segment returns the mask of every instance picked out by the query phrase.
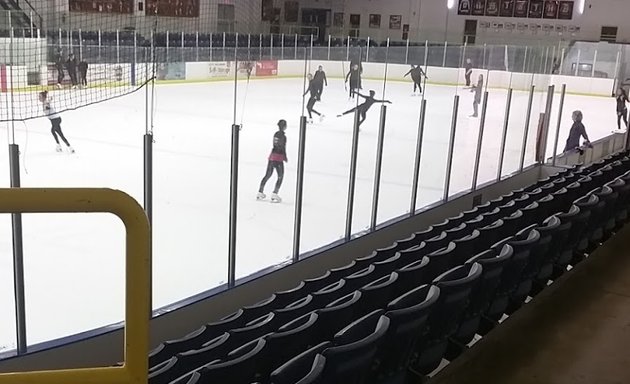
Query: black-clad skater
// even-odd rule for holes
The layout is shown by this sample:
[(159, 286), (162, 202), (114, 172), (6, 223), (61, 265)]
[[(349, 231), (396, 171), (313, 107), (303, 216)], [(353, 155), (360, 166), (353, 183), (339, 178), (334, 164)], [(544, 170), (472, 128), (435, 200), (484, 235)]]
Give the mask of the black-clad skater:
[(626, 103), (630, 102), (630, 101), (626, 92), (623, 88), (619, 87), (616, 92), (616, 104), (617, 120), (618, 130), (621, 131), (621, 120), (623, 119), (626, 129), (628, 126), (628, 121), (627, 116), (628, 112), (627, 110)]
[(411, 69), (403, 76), (405, 77), (411, 74), (411, 77), (414, 83), (414, 89), (413, 91), (415, 95), (416, 89), (419, 89), (419, 92), (422, 93), (422, 76), (426, 76), (426, 74), (419, 65), (415, 66), (411, 64)]
[(58, 75), (57, 80), (57, 87), (61, 89), (62, 87), (62, 82), (65, 76), (64, 72), (65, 64), (63, 57), (63, 50), (59, 49), (55, 58), (55, 66), (57, 70)]
[(78, 65), (79, 79), (79, 85), (85, 87), (88, 85), (87, 80), (88, 64), (85, 60), (81, 60)]
[(465, 73), (466, 87), (470, 87), (471, 83), (472, 70), (473, 68), (472, 63), (470, 58), (468, 58), (466, 59), (465, 68)]
[(320, 65), (313, 78), (314, 83), (316, 92), (317, 94), (317, 101), (321, 101), (321, 96), (323, 92), (324, 85), (328, 87), (326, 74), (321, 65)]
[(274, 135), (273, 140), (273, 144), (271, 152), (268, 158), (268, 163), (266, 173), (261, 182), (257, 198), (258, 201), (266, 198), (264, 191), (265, 185), (272, 175), (274, 170), (276, 171), (278, 177), (271, 197), (271, 201), (277, 203), (282, 201), (278, 194), (280, 188), (282, 184), (284, 173), (284, 162), (288, 162), (286, 151), (286, 147), (287, 139), (284, 131), (287, 129), (287, 123), (284, 119), (280, 119), (277, 124), (279, 129)]
[(374, 98), (376, 92), (370, 89), (370, 96), (365, 96), (357, 92), (357, 95), (365, 99), (363, 103), (337, 116), (338, 117), (352, 113), (357, 111), (359, 115), (359, 123), (358, 121), (359, 127), (364, 122), (366, 118), (366, 114), (373, 104), (378, 102), (381, 103), (387, 103), (391, 104), (391, 101), (387, 100), (378, 100)]
[(62, 152), (62, 148), (59, 141), (59, 137), (61, 138), (68, 148), (70, 153), (74, 153), (74, 150), (64, 135), (61, 128), (61, 122), (62, 120), (59, 114), (51, 103), (51, 100), (48, 96), (48, 91), (44, 91), (39, 93), (39, 99), (43, 106), (46, 115), (51, 123), (51, 132), (57, 144), (56, 151), (58, 152)]
[(358, 92), (361, 88), (361, 71), (358, 65), (354, 64), (346, 76), (345, 81), (347, 84), (349, 80), (349, 98), (353, 99)]
[(471, 92), (474, 92), (473, 108), (474, 112), (471, 116), (472, 117), (478, 117), (478, 106), (481, 102), (481, 93), (483, 89), (484, 84), (484, 80), (483, 75), (480, 74), (478, 80), (477, 84), (471, 88)]
[(310, 96), (306, 106), (309, 116), (309, 123), (313, 123), (312, 113), (314, 113), (320, 117), (320, 123), (325, 116), (320, 113), (314, 109), (314, 105), (319, 99), (319, 95), (318, 91), (319, 91), (318, 85), (311, 74), (308, 74), (307, 77), (309, 81), (309, 86), (304, 95), (305, 97), (310, 91)]
[(583, 116), (582, 111), (577, 110), (572, 113), (572, 119), (574, 122), (570, 130), (569, 135), (567, 139), (565, 147), (563, 152), (565, 152), (576, 149), (579, 149), (580, 145), (580, 139), (582, 136), (586, 140), (586, 144), (589, 145), (590, 141), (587, 134), (584, 126), (582, 122)]
[(78, 63), (76, 57), (71, 53), (68, 58), (66, 65), (67, 70), (71, 79), (73, 89), (77, 87), (78, 83), (77, 74), (77, 69)]

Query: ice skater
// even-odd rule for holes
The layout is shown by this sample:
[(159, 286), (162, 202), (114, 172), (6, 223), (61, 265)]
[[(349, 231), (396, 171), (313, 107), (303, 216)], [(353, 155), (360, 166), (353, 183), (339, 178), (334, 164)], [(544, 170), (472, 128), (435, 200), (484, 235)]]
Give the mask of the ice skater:
[(76, 89), (78, 85), (77, 74), (77, 69), (78, 63), (76, 57), (71, 53), (68, 58), (66, 65), (67, 70), (71, 79), (73, 89)]
[(44, 111), (51, 123), (51, 132), (57, 144), (56, 151), (58, 152), (62, 152), (62, 148), (60, 144), (59, 137), (61, 138), (66, 145), (70, 153), (74, 153), (74, 150), (64, 135), (61, 128), (61, 122), (62, 120), (60, 115), (51, 103), (52, 99), (48, 97), (48, 91), (44, 91), (39, 93), (39, 99), (43, 106)]
[(321, 96), (323, 92), (324, 84), (326, 87), (328, 86), (327, 81), (327, 79), (325, 71), (323, 70), (323, 66), (320, 65), (315, 73), (313, 80), (314, 80), (316, 86), (317, 96), (317, 101), (321, 101)]
[(289, 162), (286, 153), (286, 147), (287, 139), (284, 131), (287, 129), (287, 123), (283, 118), (277, 122), (278, 127), (278, 131), (274, 134), (272, 150), (268, 158), (268, 163), (266, 173), (261, 182), (257, 196), (257, 200), (262, 200), (266, 198), (264, 191), (265, 185), (270, 178), (275, 170), (277, 174), (277, 180), (270, 200), (275, 203), (280, 203), (282, 200), (278, 194), (280, 188), (282, 184), (284, 173), (284, 162)]
[(483, 75), (480, 74), (478, 80), (477, 84), (471, 88), (471, 92), (474, 92), (473, 108), (474, 112), (471, 116), (472, 117), (478, 117), (478, 105), (480, 104), (481, 100), (481, 93), (483, 89), (484, 81)]
[(361, 88), (361, 72), (359, 66), (356, 64), (354, 64), (346, 76), (345, 83), (349, 83), (349, 99), (354, 99), (355, 94), (357, 94)]
[(320, 123), (326, 117), (319, 112), (314, 109), (314, 106), (317, 101), (319, 101), (319, 84), (316, 83), (316, 81), (311, 74), (308, 74), (307, 77), (309, 81), (309, 85), (306, 91), (303, 96), (305, 96), (310, 93), (309, 99), (307, 103), (307, 109), (309, 116), (309, 123), (313, 123), (313, 119), (312, 114), (314, 113), (320, 117)]
[(87, 79), (88, 65), (87, 61), (83, 60), (81, 60), (78, 65), (79, 78), (79, 82), (80, 86), (85, 87), (87, 87), (88, 84)]
[(337, 117), (341, 117), (348, 114), (352, 113), (356, 111), (359, 115), (359, 119), (358, 126), (360, 127), (363, 122), (364, 122), (366, 118), (366, 114), (373, 104), (378, 102), (381, 103), (387, 103), (391, 104), (391, 101), (387, 100), (378, 100), (374, 98), (376, 92), (370, 89), (370, 95), (368, 96), (363, 95), (357, 92), (357, 95), (365, 99), (365, 101), (357, 106), (337, 116)]
[(582, 122), (583, 118), (583, 113), (579, 110), (575, 110), (572, 114), (573, 125), (572, 126), (569, 133), (563, 153), (573, 150), (580, 150), (580, 138), (582, 137), (586, 140), (585, 145), (590, 147), (590, 141), (587, 134), (584, 126)]
[(422, 93), (422, 76), (423, 76), (428, 79), (428, 78), (422, 68), (418, 65), (414, 66), (415, 65), (411, 65), (411, 69), (403, 76), (405, 77), (411, 75), (412, 81), (413, 79), (414, 85), (413, 93), (415, 96), (416, 89), (419, 89), (419, 92)]
[(468, 58), (466, 59), (465, 68), (465, 75), (466, 87), (470, 87), (471, 85), (471, 78), (473, 70), (472, 62), (470, 58)]
[(627, 130), (628, 127), (628, 121), (627, 116), (628, 112), (627, 110), (626, 103), (630, 102), (630, 101), (626, 92), (623, 88), (619, 87), (616, 92), (616, 104), (617, 120), (618, 132), (621, 132), (621, 120), (623, 120)]
[(63, 57), (63, 50), (59, 49), (55, 58), (55, 66), (57, 70), (58, 75), (57, 78), (57, 86), (60, 90), (62, 87), (62, 83), (65, 76), (64, 72), (65, 64)]

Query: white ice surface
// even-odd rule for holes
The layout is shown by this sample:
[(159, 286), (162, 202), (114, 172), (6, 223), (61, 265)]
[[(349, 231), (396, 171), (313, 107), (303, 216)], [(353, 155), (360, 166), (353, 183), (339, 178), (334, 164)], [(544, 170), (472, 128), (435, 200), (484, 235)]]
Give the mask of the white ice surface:
[[(160, 307), (203, 291), (226, 281), (227, 261), (231, 126), (233, 120), (233, 82), (156, 86), (154, 177), (154, 308)], [(27, 334), (29, 344), (65, 336), (123, 320), (124, 284), (124, 228), (115, 217), (107, 215), (25, 215), (24, 222)], [(240, 138), (237, 273), (239, 278), (290, 258), (292, 246), (299, 118), (302, 113), (302, 79), (273, 79), (238, 83), (237, 123), (244, 123)], [(56, 153), (47, 119), (15, 123), (15, 140), (20, 146), (22, 187), (105, 187), (123, 190), (143, 203), (143, 135), (145, 131), (145, 91), (62, 114), (62, 128), (77, 152), (73, 155)], [(302, 237), (302, 253), (340, 239), (344, 234), (353, 117), (335, 117), (352, 106), (340, 80), (331, 80), (316, 108), (327, 116), (324, 122), (307, 126)], [(480, 120), (467, 117), (472, 113), (472, 93), (461, 88), (429, 85), (426, 90), (427, 112), (422, 155), (418, 207), (440, 200), (443, 193), (454, 94), (460, 97), (450, 194), (470, 188)], [(378, 222), (408, 213), (421, 97), (412, 97), (410, 83), (387, 82), (386, 97), (394, 102), (388, 106)], [(360, 134), (353, 233), (369, 227), (371, 209), (379, 113), (378, 103), (370, 110)], [(9, 215), (0, 215), (0, 350), (15, 348), (11, 232)], [(288, 163), (281, 193), (283, 204), (255, 201), (255, 195), (265, 170), (272, 137), (279, 118), (288, 120)], [(561, 126), (559, 150), (563, 149), (573, 109), (583, 109), (586, 128), (592, 140), (605, 136), (615, 127), (614, 99), (567, 95)], [(491, 89), (479, 176), (479, 184), (496, 178), (507, 91)], [(528, 94), (514, 91), (509, 122), (503, 175), (518, 170)], [(535, 94), (524, 165), (533, 163), (538, 114), (544, 106), (544, 93)], [(7, 124), (2, 123), (0, 135), (0, 187), (9, 187)], [(364, 92), (373, 87), (381, 98), (383, 82), (365, 81)], [(551, 132), (555, 132), (559, 95), (555, 96)], [(270, 194), (276, 175), (267, 184), (266, 192)], [(55, 91), (57, 99), (63, 100), (67, 95)], [(0, 104), (5, 107), (5, 95), (0, 95)], [(547, 153), (552, 153), (553, 133)]]

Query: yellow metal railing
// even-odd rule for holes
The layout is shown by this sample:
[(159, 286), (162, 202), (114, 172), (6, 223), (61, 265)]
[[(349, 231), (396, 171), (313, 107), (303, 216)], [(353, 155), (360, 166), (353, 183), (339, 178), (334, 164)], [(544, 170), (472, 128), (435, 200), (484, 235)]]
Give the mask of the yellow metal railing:
[(126, 229), (126, 283), (124, 364), (120, 366), (8, 373), (0, 373), (0, 384), (146, 384), (148, 372), (148, 353), (150, 302), (150, 234), (148, 221), (144, 211), (135, 200), (125, 193), (109, 189), (92, 189), (88, 188), (66, 189), (15, 188), (17, 189), (0, 189), (0, 213), (66, 213), (71, 212), (112, 213), (121, 219)]

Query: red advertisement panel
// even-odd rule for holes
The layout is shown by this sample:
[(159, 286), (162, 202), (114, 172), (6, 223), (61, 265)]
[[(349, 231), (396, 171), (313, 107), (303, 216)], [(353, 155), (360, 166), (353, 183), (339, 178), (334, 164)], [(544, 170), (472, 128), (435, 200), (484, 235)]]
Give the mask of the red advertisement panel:
[(278, 60), (266, 60), (262, 61), (256, 61), (256, 76), (277, 76), (278, 72)]

